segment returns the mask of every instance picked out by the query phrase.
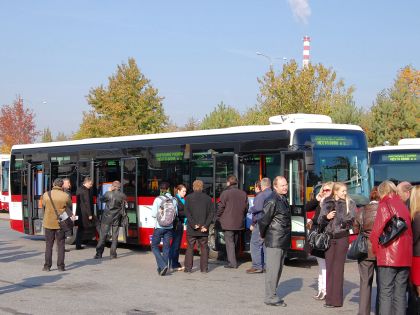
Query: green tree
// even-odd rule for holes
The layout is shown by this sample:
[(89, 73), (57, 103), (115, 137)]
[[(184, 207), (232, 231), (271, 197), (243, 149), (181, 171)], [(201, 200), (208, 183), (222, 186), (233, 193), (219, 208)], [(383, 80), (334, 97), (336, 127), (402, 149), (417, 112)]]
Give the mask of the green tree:
[(48, 127), (43, 130), (42, 135), (41, 142), (52, 142), (53, 140), (51, 131)]
[(72, 138), (71, 134), (70, 136), (67, 135), (63, 132), (59, 132), (55, 138), (55, 141), (64, 141), (71, 140)]
[(249, 113), (245, 113), (244, 118), (246, 123), (252, 122), (260, 124), (268, 124), (268, 118), (275, 115), (297, 113), (306, 113), (332, 115), (336, 111), (340, 111), (343, 107), (350, 113), (347, 117), (337, 115), (335, 118), (341, 122), (346, 122), (349, 117), (351, 111), (354, 107), (352, 96), (354, 91), (353, 87), (346, 88), (344, 81), (342, 79), (338, 79), (335, 71), (326, 68), (321, 64), (313, 65), (300, 69), (296, 61), (292, 60), (283, 66), (283, 70), (278, 74), (271, 68), (261, 79), (257, 79), (260, 85), (260, 93), (257, 100), (258, 102), (256, 106), (251, 108)]
[(168, 122), (168, 118), (165, 114), (162, 102), (163, 98), (158, 95), (158, 90), (151, 85), (150, 80), (145, 77), (141, 72), (133, 58), (129, 58), (128, 64), (118, 65), (116, 73), (109, 77), (107, 86), (102, 85), (96, 88), (91, 89), (87, 98), (88, 103), (93, 108), (88, 112), (84, 112), (83, 119), (80, 129), (75, 135), (75, 139), (90, 137), (120, 136), (127, 135), (157, 133), (163, 131)]
[(386, 141), (388, 141), (395, 146), (401, 138), (420, 137), (420, 72), (409, 65), (399, 71), (392, 87), (379, 93), (375, 102), (371, 109), (371, 113), (366, 128), (370, 146), (381, 145)]
[(241, 115), (236, 109), (221, 102), (216, 107), (211, 113), (205, 116), (201, 124), (201, 129), (209, 129), (224, 128), (228, 127), (237, 126), (241, 124)]

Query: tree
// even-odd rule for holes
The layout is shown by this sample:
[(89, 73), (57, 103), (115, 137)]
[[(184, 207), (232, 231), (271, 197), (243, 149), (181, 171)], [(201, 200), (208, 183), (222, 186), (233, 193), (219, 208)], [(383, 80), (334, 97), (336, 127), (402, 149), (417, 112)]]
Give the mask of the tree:
[(55, 137), (55, 141), (64, 141), (71, 140), (73, 138), (70, 134), (70, 136), (67, 135), (63, 132), (58, 132), (57, 136)]
[(103, 85), (90, 90), (87, 100), (92, 109), (88, 112), (84, 112), (83, 119), (80, 129), (75, 135), (76, 139), (91, 137), (122, 136), (126, 135), (156, 133), (163, 131), (168, 121), (167, 115), (165, 115), (162, 102), (163, 98), (158, 95), (158, 90), (153, 87), (148, 79), (142, 74), (133, 58), (129, 58), (128, 64), (118, 65), (116, 73), (108, 78), (108, 86), (104, 87)]
[[(338, 111), (344, 108), (350, 112), (352, 108), (352, 102), (353, 87), (346, 88), (343, 80), (338, 78), (334, 70), (325, 68), (322, 64), (314, 65), (310, 64), (306, 67), (300, 70), (296, 61), (292, 60), (284, 65), (281, 73), (277, 74), (272, 68), (258, 81), (260, 85), (260, 93), (258, 96), (258, 104), (254, 107), (250, 109), (251, 113), (245, 113), (244, 118), (247, 123), (251, 120), (259, 124), (268, 124), (268, 118), (275, 115), (297, 113), (310, 113), (330, 115), (335, 111)], [(337, 117), (337, 120), (346, 121), (345, 117)]]
[(371, 112), (368, 120), (366, 123), (366, 131), (370, 145), (382, 145), (386, 140), (395, 146), (401, 138), (420, 137), (420, 72), (409, 65), (399, 71), (392, 87), (379, 93), (375, 102), (371, 108)]
[(228, 127), (237, 126), (241, 124), (241, 115), (237, 110), (230, 106), (226, 105), (221, 101), (211, 113), (205, 116), (201, 124), (201, 129), (209, 129), (224, 128)]
[(0, 111), (0, 140), (2, 143), (1, 151), (4, 153), (9, 153), (12, 145), (17, 144), (33, 143), (39, 134), (36, 130), (35, 121), (35, 113), (29, 108), (24, 108), (23, 100), (19, 95), (12, 105), (3, 105)]
[(200, 120), (193, 117), (189, 117), (187, 121), (183, 127), (181, 129), (185, 131), (201, 130), (201, 122)]
[(51, 130), (47, 127), (46, 129), (45, 127), (42, 133), (41, 142), (52, 142), (53, 140)]

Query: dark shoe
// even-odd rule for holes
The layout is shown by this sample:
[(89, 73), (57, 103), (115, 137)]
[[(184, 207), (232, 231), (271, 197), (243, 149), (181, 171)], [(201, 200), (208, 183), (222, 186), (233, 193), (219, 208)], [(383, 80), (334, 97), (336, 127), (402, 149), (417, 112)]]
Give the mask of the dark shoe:
[(322, 292), (318, 299), (321, 300), (325, 300), (326, 298), (326, 292)]
[(166, 274), (168, 270), (168, 268), (166, 265), (159, 273), (160, 277), (161, 276), (167, 275)]
[(58, 271), (62, 272), (66, 271), (65, 267), (58, 267)]
[(46, 271), (49, 272), (50, 271), (50, 267), (44, 266), (42, 270), (42, 271)]
[(287, 307), (287, 305), (284, 301), (281, 301), (277, 302), (265, 302), (266, 305), (272, 306), (276, 306)]
[(184, 273), (190, 273), (191, 275), (192, 271), (193, 270), (188, 269), (184, 269)]
[(110, 259), (117, 259), (117, 255), (115, 253), (114, 255), (110, 255)]
[(85, 248), (82, 246), (76, 246), (76, 250), (81, 250)]
[(225, 267), (224, 268), (232, 269), (236, 269), (239, 267), (237, 266), (233, 266), (228, 264), (223, 266)]
[(205, 274), (208, 273), (208, 269), (206, 270), (201, 270), (201, 273)]
[(98, 254), (97, 253), (94, 257), (94, 259), (101, 259), (102, 257), (102, 255)]
[(328, 304), (324, 304), (324, 307), (327, 308), (333, 308), (342, 307), (340, 306), (336, 306)]
[(251, 268), (246, 270), (247, 275), (248, 274), (252, 274), (263, 273), (263, 270), (254, 268), (253, 267)]
[(64, 251), (66, 252), (70, 252), (70, 249), (66, 249), (66, 247)]

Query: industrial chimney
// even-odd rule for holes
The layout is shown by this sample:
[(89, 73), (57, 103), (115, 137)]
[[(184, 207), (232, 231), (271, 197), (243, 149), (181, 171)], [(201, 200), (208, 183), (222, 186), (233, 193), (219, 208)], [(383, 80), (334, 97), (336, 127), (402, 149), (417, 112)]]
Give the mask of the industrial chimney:
[(303, 68), (307, 67), (309, 63), (310, 57), (310, 38), (309, 36), (305, 36), (303, 39)]

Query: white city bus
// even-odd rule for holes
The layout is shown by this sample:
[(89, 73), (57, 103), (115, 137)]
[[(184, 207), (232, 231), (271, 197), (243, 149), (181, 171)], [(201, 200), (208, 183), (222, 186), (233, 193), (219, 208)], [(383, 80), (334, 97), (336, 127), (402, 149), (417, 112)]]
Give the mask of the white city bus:
[(410, 182), (414, 185), (420, 185), (420, 138), (408, 138), (406, 139), (401, 139), (396, 146), (380, 146), (369, 149), (370, 153), (370, 177), (372, 186), (376, 186), (385, 180), (390, 180), (398, 184), (399, 182), (406, 181)]
[(9, 204), (10, 200), (9, 189), (9, 162), (10, 156), (6, 154), (0, 154), (0, 164), (1, 162), (0, 171), (0, 210), (5, 211), (9, 211)]
[[(194, 179), (202, 179), (205, 184), (205, 192), (211, 196), (216, 204), (221, 193), (226, 186), (226, 177), (232, 174), (238, 176), (240, 188), (246, 191), (251, 200), (254, 195), (254, 182), (263, 177), (273, 178), (278, 175), (284, 175), (289, 181), (289, 199), (292, 211), (292, 242), (288, 257), (307, 257), (304, 250), (306, 214), (303, 207), (314, 189), (323, 181), (340, 181), (348, 183), (348, 190), (355, 198), (368, 195), (368, 154), (365, 134), (358, 125), (333, 124), (328, 116), (295, 114), (284, 116), (277, 116), (270, 119), (272, 125), (234, 127), (230, 128), (131, 136), (21, 145), (13, 146), (11, 154), (10, 184), (11, 190), (10, 224), (13, 229), (29, 234), (43, 234), (42, 218), (44, 213), (39, 199), (45, 191), (51, 188), (52, 180), (58, 177), (68, 177), (72, 180), (73, 193), (87, 175), (94, 179), (94, 195), (98, 198), (103, 192), (103, 187), (116, 179), (122, 181), (122, 191), (128, 196), (129, 206), (128, 210), (129, 226), (122, 234), (120, 241), (149, 246), (154, 224), (151, 214), (151, 206), (158, 193), (159, 182), (168, 181), (172, 188), (181, 183), (190, 187)], [(224, 245), (223, 233), (213, 226), (209, 240), (210, 250), (218, 252)], [(241, 239), (241, 250), (247, 250), (247, 231)], [(98, 202), (95, 209), (98, 218), (101, 214), (102, 205)], [(187, 247), (184, 236), (181, 247)]]

